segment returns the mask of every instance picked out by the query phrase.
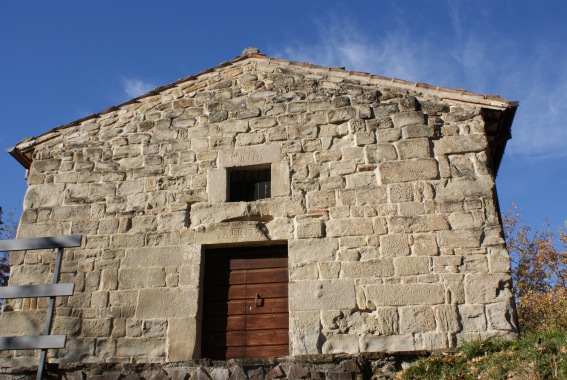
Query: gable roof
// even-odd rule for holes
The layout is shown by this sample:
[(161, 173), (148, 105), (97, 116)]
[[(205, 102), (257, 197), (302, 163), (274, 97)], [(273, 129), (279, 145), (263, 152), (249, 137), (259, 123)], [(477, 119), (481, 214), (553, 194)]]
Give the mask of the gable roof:
[(318, 66), (310, 63), (296, 62), (278, 58), (272, 58), (260, 53), (258, 49), (248, 48), (243, 51), (243, 54), (230, 61), (224, 62), (214, 67), (204, 70), (197, 74), (188, 76), (166, 85), (158, 87), (142, 95), (115, 106), (110, 107), (102, 111), (57, 127), (35, 137), (29, 137), (21, 141), (14, 146), (6, 149), (24, 168), (29, 169), (33, 160), (33, 152), (36, 145), (59, 136), (61, 130), (79, 125), (89, 120), (100, 118), (110, 113), (115, 112), (131, 104), (142, 103), (144, 99), (159, 95), (168, 90), (177, 86), (201, 79), (209, 74), (222, 71), (228, 68), (239, 65), (242, 61), (251, 60), (264, 60), (277, 66), (298, 67), (312, 69), (319, 74), (325, 74), (363, 80), (370, 84), (402, 90), (419, 92), (425, 95), (434, 95), (441, 99), (477, 105), (485, 108), (503, 111), (504, 115), (502, 124), (496, 139), (498, 143), (493, 146), (493, 156), (495, 163), (495, 172), (497, 172), (504, 150), (506, 141), (511, 137), (510, 131), (516, 108), (520, 104), (516, 101), (510, 101), (500, 97), (499, 95), (479, 94), (460, 89), (454, 89), (417, 82), (411, 82), (399, 79), (385, 77), (357, 71), (349, 71), (344, 68)]

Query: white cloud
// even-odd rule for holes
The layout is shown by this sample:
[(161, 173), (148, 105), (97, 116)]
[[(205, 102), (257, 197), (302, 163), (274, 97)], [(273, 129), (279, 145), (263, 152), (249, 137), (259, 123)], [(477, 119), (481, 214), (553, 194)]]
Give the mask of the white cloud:
[(536, 48), (527, 46), (517, 36), (508, 34), (505, 29), (490, 29), (492, 15), (482, 14), (472, 17), (455, 2), (449, 2), (448, 12), (453, 36), (447, 39), (443, 36), (419, 34), (397, 17), (387, 28), (388, 32), (376, 38), (356, 26), (358, 22), (344, 15), (340, 17), (332, 16), (319, 22), (319, 39), (313, 44), (294, 43), (287, 46), (276, 55), (290, 60), (305, 61), (325, 66), (343, 66), (348, 70), (364, 71), (384, 76), (448, 87), (461, 88), (480, 93), (500, 94), (504, 97), (521, 102), (513, 126), (513, 138), (508, 145), (507, 154), (533, 159), (538, 158), (551, 158), (567, 156), (567, 127), (563, 117), (567, 114), (567, 52), (565, 48), (558, 49), (547, 45), (544, 41), (535, 41)]
[(142, 95), (156, 88), (154, 84), (137, 79), (131, 79), (125, 78), (127, 79), (123, 79), (123, 90), (126, 95), (130, 98), (134, 98)]

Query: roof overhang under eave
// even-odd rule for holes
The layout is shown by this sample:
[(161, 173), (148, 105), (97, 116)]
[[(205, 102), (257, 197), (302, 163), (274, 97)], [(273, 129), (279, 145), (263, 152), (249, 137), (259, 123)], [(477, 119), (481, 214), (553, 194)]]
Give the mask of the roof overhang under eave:
[(17, 147), (11, 147), (6, 149), (6, 151), (20, 163), (24, 168), (29, 170), (30, 167), (33, 160), (30, 153), (29, 155), (28, 155), (19, 150)]
[(498, 130), (494, 140), (489, 145), (491, 150), (492, 164), (494, 175), (495, 177), (498, 173), (499, 168), (502, 161), (507, 141), (511, 139), (511, 130), (516, 111), (519, 105), (519, 102), (510, 102), (508, 107), (503, 112)]

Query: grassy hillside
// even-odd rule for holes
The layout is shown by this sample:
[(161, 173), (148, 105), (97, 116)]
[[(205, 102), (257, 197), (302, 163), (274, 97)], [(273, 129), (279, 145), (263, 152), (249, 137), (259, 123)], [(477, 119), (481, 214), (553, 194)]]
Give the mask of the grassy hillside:
[(528, 380), (547, 379), (567, 379), (567, 329), (550, 329), (543, 332), (527, 332), (521, 338), (514, 340), (505, 340), (495, 339), (483, 342), (471, 342), (464, 345), (457, 353), (433, 355), (421, 360), (411, 367), (399, 374), (398, 379), (457, 379), (461, 380), (470, 379), (513, 379), (517, 380), (524, 379)]

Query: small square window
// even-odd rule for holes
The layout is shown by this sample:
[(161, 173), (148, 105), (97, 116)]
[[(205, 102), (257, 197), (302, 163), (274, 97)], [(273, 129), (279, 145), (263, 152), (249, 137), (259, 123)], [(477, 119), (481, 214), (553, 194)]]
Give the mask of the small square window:
[(242, 169), (228, 171), (229, 179), (229, 202), (248, 201), (252, 201), (271, 197), (271, 168), (249, 169)]

